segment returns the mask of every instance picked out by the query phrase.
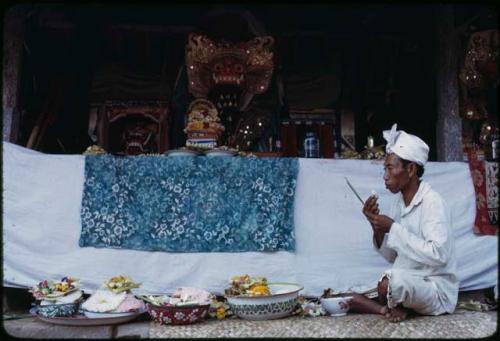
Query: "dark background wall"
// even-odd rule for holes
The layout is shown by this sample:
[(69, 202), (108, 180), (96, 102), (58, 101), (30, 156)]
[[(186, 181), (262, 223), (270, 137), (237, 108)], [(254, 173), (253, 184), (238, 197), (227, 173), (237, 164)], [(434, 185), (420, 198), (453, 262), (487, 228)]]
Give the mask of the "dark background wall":
[[(235, 16), (219, 23), (220, 27), (207, 26), (209, 15), (222, 11), (230, 11), (254, 17), (255, 30), (276, 37), (277, 66), (285, 78), (300, 74), (335, 75), (337, 87), (332, 94), (331, 106), (337, 108), (349, 108), (355, 113), (356, 135), (356, 149), (361, 150), (369, 134), (375, 135), (376, 143), (382, 143), (381, 132), (396, 121), (400, 128), (420, 136), (431, 145), (431, 160), (435, 159), (436, 90), (435, 85), (435, 21), (432, 4), (412, 5), (387, 4), (337, 5), (210, 5), (46, 5), (30, 5), (27, 11), (21, 99), (22, 112), (19, 137), (19, 144), (26, 144), (37, 120), (43, 112), (51, 112), (53, 116), (42, 150), (49, 152), (81, 153), (92, 142), (87, 133), (89, 107), (91, 103), (109, 99), (157, 99), (170, 101), (178, 72), (184, 61), (184, 50), (187, 34), (193, 30), (223, 32), (226, 38), (240, 40), (244, 30), (241, 21)], [(455, 6), (457, 29), (465, 23), (473, 22), (477, 31), (497, 23), (490, 7), (464, 4)], [(119, 85), (135, 77), (143, 79), (143, 86), (135, 91)]]

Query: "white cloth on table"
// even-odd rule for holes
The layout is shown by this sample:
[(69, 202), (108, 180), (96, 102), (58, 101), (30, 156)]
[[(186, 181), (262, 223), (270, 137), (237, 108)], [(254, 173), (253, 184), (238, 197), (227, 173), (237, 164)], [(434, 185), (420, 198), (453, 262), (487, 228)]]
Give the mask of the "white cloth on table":
[[(173, 293), (177, 288), (187, 286), (200, 288), (222, 294), (232, 276), (242, 274), (266, 276), (269, 281), (295, 282), (305, 287), (300, 294), (318, 296), (328, 287), (340, 291), (354, 286), (375, 285), (380, 275), (390, 264), (371, 247), (372, 229), (362, 213), (362, 207), (344, 181), (346, 174), (362, 197), (367, 198), (374, 189), (379, 195), (379, 206), (382, 213), (389, 211), (392, 194), (383, 188), (383, 161), (328, 159), (300, 159), (294, 208), (296, 252), (186, 253), (155, 252), (121, 249), (103, 249), (77, 246), (81, 229), (80, 216), (85, 164), (83, 155), (53, 155), (36, 152), (4, 141), (3, 156), (3, 286), (29, 287), (44, 279), (59, 280), (67, 274), (80, 279), (84, 292), (93, 291), (112, 276), (123, 274), (142, 284), (136, 293)], [(458, 276), (461, 290), (471, 290), (491, 287), (496, 284), (498, 275), (498, 236), (475, 236), (472, 230), (475, 214), (475, 194), (467, 163), (459, 162), (427, 162), (424, 177), (445, 199), (452, 212), (458, 264)]]
[[(414, 309), (418, 312), (425, 314), (437, 315), (445, 312), (453, 313), (457, 301), (459, 284), (456, 275), (456, 259), (454, 242), (451, 227), (451, 215), (449, 209), (439, 193), (432, 189), (427, 182), (421, 181), (418, 189), (409, 205), (405, 205), (403, 197), (400, 192), (391, 207), (389, 216), (394, 220), (389, 233), (385, 234), (382, 245), (378, 249), (374, 240), (374, 246), (389, 262), (394, 263), (392, 269), (387, 272), (389, 280), (388, 305), (390, 309), (400, 303), (405, 307)], [(435, 296), (439, 298), (439, 305), (427, 300)]]

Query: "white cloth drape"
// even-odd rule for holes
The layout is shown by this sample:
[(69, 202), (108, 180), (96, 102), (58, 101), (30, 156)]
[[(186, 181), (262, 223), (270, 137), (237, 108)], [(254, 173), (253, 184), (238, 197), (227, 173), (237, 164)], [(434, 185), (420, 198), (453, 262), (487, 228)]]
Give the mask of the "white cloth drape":
[[(48, 155), (3, 142), (3, 286), (29, 287), (44, 279), (60, 279), (67, 274), (81, 279), (83, 290), (94, 290), (111, 276), (123, 274), (142, 284), (140, 292), (172, 292), (180, 286), (200, 287), (221, 294), (232, 276), (242, 274), (266, 276), (269, 281), (295, 282), (304, 286), (303, 295), (320, 295), (324, 289), (344, 290), (357, 285), (373, 285), (390, 264), (372, 248), (372, 229), (361, 212), (361, 205), (344, 181), (347, 175), (362, 197), (367, 198), (373, 189), (378, 192), (381, 212), (387, 212), (394, 196), (384, 189), (382, 161), (323, 159), (300, 159), (294, 212), (296, 239), (296, 252), (252, 253), (171, 253), (113, 249), (79, 248), (78, 243), (80, 232), (80, 209), (84, 175), (84, 155)], [(461, 291), (495, 286), (497, 282), (497, 254), (498, 240), (496, 236), (475, 236), (471, 229), (475, 216), (475, 196), (468, 165), (461, 162), (428, 162), (424, 177), (445, 199), (452, 213), (459, 279)]]

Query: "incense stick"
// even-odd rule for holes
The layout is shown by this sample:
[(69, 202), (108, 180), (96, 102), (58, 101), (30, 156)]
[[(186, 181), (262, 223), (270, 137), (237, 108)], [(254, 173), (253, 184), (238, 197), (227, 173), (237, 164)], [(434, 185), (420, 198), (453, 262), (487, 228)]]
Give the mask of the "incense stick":
[(345, 179), (348, 185), (353, 192), (356, 196), (361, 202), (364, 206), (364, 202), (357, 192), (349, 181), (347, 177), (345, 177)]

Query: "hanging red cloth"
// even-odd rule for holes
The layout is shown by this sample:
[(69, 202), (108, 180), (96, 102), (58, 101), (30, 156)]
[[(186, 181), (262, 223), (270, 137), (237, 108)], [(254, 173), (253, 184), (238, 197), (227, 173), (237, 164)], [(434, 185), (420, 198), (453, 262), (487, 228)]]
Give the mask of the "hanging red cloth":
[(474, 233), (480, 235), (498, 235), (498, 207), (499, 199), (498, 181), (499, 175), (497, 162), (489, 162), (485, 160), (478, 160), (477, 149), (473, 148), (467, 148), (467, 152), (471, 174), (476, 195), (476, 216), (473, 228)]

